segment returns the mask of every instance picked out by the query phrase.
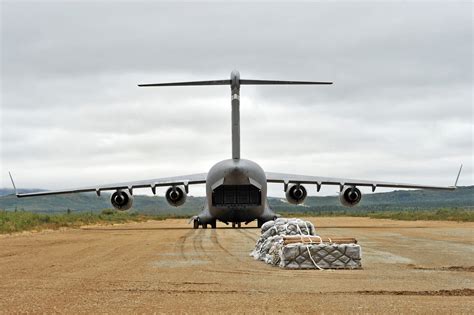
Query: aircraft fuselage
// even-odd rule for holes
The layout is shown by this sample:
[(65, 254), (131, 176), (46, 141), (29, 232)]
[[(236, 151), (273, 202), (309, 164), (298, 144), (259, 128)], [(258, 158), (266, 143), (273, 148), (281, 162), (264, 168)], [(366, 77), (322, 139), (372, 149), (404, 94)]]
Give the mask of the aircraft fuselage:
[(265, 173), (261, 167), (256, 163), (252, 161), (244, 159), (228, 159), (215, 164), (209, 171), (207, 176), (206, 185), (207, 209), (211, 217), (224, 222), (248, 222), (258, 219), (267, 220), (272, 219), (274, 215), (268, 207), (267, 196), (267, 182)]
[(206, 193), (207, 201), (204, 210), (198, 217), (201, 224), (211, 223), (217, 220), (224, 222), (250, 222), (257, 219), (260, 223), (273, 219), (276, 215), (269, 209), (267, 198), (267, 182), (265, 173), (261, 167), (256, 163), (252, 161), (240, 158), (240, 75), (238, 71), (233, 71), (230, 76), (232, 113), (231, 118), (232, 144), (232, 159), (224, 160), (216, 164), (209, 170), (206, 181)]

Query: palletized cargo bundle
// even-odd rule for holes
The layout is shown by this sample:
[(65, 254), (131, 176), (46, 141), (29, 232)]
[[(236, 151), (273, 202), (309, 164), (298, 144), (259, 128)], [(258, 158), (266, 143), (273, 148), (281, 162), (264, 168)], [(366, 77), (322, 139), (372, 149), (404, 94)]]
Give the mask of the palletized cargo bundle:
[(283, 218), (279, 218), (273, 221), (269, 221), (264, 224), (261, 229), (261, 233), (263, 237), (278, 235), (315, 235), (315, 227), (311, 222), (302, 220), (298, 218), (289, 219)]
[(256, 259), (265, 261), (268, 257), (267, 256), (272, 245), (282, 240), (282, 236), (287, 235), (315, 235), (315, 230), (314, 225), (310, 222), (299, 219), (291, 219), (279, 218), (273, 221), (269, 221), (264, 224), (261, 229), (261, 235), (257, 242), (254, 251), (250, 254)]
[(273, 221), (269, 221), (262, 226), (261, 235), (256, 244), (255, 248), (251, 254), (255, 259), (265, 261), (266, 263), (288, 269), (356, 269), (361, 268), (361, 249), (355, 238), (341, 237), (329, 238), (316, 235), (314, 225), (310, 222), (299, 219), (288, 219), (280, 218)]
[(330, 244), (326, 243), (316, 244), (311, 244), (296, 243), (292, 244), (281, 246), (279, 266), (283, 268), (294, 269), (356, 269), (361, 268), (361, 255), (360, 246), (356, 244)]

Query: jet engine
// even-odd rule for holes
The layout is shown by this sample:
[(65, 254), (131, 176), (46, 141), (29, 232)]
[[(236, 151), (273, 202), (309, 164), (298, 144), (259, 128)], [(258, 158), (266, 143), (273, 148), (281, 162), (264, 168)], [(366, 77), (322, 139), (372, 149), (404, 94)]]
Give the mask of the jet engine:
[(133, 197), (128, 191), (122, 190), (118, 190), (112, 194), (111, 197), (111, 202), (114, 208), (118, 210), (123, 211), (127, 210), (131, 208), (133, 203)]
[(348, 207), (352, 207), (358, 204), (360, 201), (362, 197), (362, 193), (361, 192), (358, 188), (350, 186), (348, 188), (346, 185), (340, 193), (340, 201), (342, 205)]
[(286, 192), (286, 198), (289, 203), (294, 204), (299, 204), (303, 203), (307, 196), (307, 192), (304, 186), (300, 185), (294, 185), (290, 187), (289, 187)]
[(176, 187), (170, 187), (166, 192), (165, 196), (168, 203), (172, 206), (177, 207), (182, 205), (185, 203), (187, 195), (185, 191), (182, 187), (178, 186)]

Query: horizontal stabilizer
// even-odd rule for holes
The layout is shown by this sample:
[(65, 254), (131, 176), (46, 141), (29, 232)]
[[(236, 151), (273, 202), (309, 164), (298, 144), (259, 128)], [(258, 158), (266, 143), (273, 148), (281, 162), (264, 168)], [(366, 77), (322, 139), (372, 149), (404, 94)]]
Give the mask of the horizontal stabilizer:
[(200, 81), (179, 82), (163, 83), (139, 84), (137, 85), (140, 87), (147, 87), (168, 86), (196, 86), (217, 85), (229, 85), (231, 84), (231, 80), (227, 79), (228, 80), (220, 80)]
[[(241, 85), (329, 85), (334, 83), (332, 82), (305, 81), (293, 81), (271, 80), (261, 80), (245, 79), (241, 79), (237, 82)], [(220, 85), (231, 85), (233, 80), (219, 80), (199, 81), (177, 82), (160, 83), (138, 84), (139, 87), (147, 87), (186, 86), (197, 86)]]
[(333, 82), (328, 82), (306, 81), (292, 81), (270, 80), (257, 80), (241, 79), (240, 82), (241, 85), (324, 85), (333, 84)]

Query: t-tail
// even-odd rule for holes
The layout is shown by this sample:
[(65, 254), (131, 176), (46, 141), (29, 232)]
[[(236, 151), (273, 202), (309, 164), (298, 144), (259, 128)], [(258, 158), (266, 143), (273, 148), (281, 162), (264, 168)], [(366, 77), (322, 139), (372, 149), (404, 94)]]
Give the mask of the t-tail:
[(232, 109), (231, 113), (232, 133), (232, 159), (240, 159), (240, 86), (243, 85), (328, 85), (333, 83), (331, 82), (299, 81), (262, 80), (240, 79), (240, 74), (237, 70), (231, 71), (230, 80), (218, 80), (200, 81), (180, 82), (162, 83), (140, 84), (137, 86), (142, 87), (154, 87), (177, 86), (195, 86), (218, 85), (230, 85), (231, 89), (231, 103)]

